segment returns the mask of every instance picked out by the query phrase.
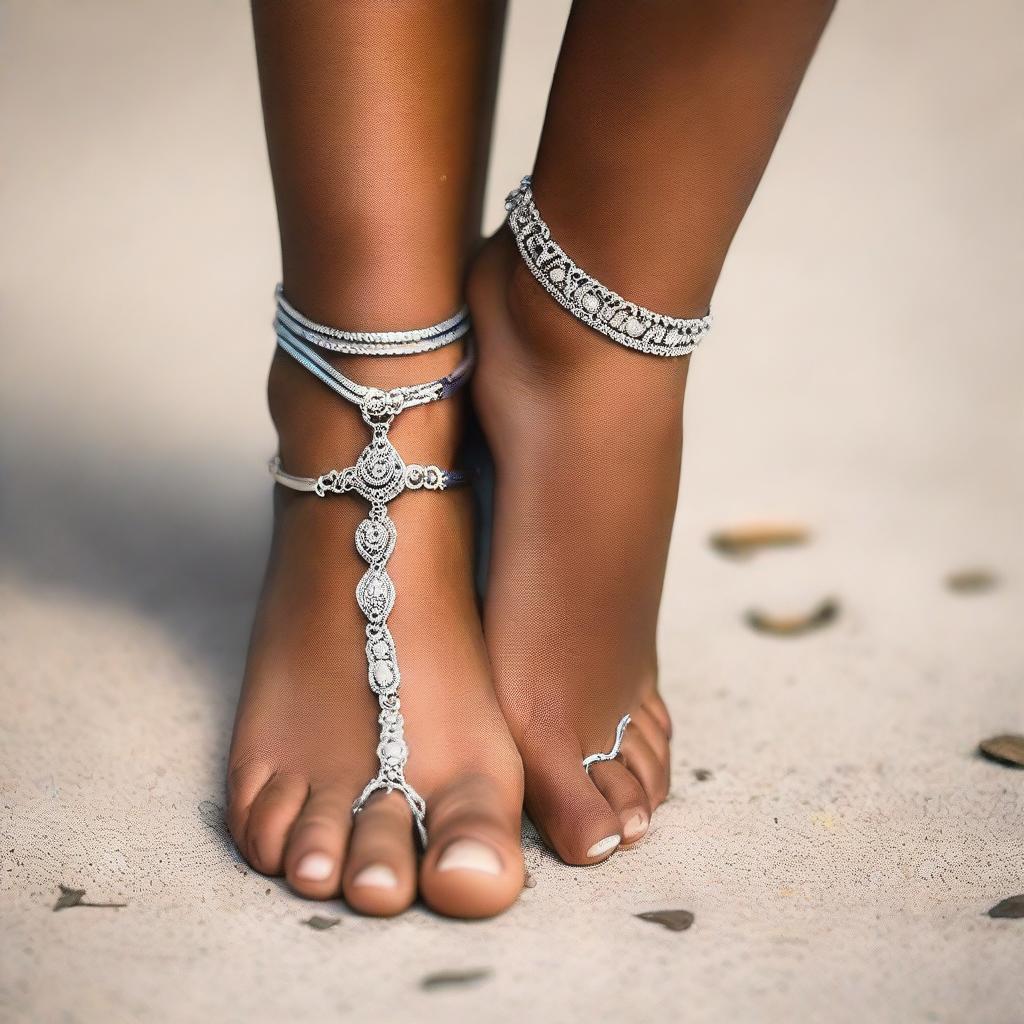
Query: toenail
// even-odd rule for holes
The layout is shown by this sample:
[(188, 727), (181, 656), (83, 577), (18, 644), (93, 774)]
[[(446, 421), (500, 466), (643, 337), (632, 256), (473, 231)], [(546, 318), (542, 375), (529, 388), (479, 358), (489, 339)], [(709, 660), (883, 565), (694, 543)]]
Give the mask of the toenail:
[(383, 864), (373, 864), (361, 870), (353, 879), (352, 887), (371, 887), (391, 889), (397, 888), (398, 884), (397, 876), (391, 868)]
[(297, 865), (295, 873), (296, 878), (306, 881), (317, 882), (324, 881), (330, 877), (334, 870), (334, 860), (324, 853), (311, 853), (303, 857)]
[(604, 838), (593, 845), (587, 852), (586, 856), (589, 858), (597, 857), (609, 852), (617, 847), (621, 841), (621, 837), (617, 833)]
[(646, 831), (648, 823), (647, 817), (641, 812), (637, 812), (627, 821), (623, 827), (623, 837), (627, 840), (631, 840), (637, 838)]
[(460, 870), (473, 871), (496, 876), (502, 872), (502, 863), (496, 852), (489, 846), (476, 840), (462, 839), (454, 842), (448, 846), (438, 861), (437, 870), (442, 871)]

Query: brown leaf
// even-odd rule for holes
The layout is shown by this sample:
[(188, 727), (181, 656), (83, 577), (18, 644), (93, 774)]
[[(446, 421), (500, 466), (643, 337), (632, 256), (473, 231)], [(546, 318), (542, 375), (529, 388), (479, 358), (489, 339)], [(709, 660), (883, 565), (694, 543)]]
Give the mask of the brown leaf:
[(752, 523), (725, 529), (713, 533), (709, 539), (710, 546), (723, 556), (737, 558), (748, 558), (760, 550), (771, 548), (802, 545), (810, 539), (810, 532), (805, 526), (797, 524), (767, 523), (760, 524)]
[(475, 984), (491, 976), (492, 972), (491, 968), (477, 968), (473, 969), (441, 971), (430, 974), (421, 979), (420, 988), (426, 991), (431, 991), (445, 987)]
[(756, 609), (748, 611), (746, 618), (748, 625), (757, 631), (778, 636), (799, 636), (819, 629), (835, 621), (839, 614), (840, 606), (835, 599), (829, 598), (820, 602), (815, 608), (804, 614), (788, 615), (778, 615), (764, 612)]
[(694, 914), (686, 910), (679, 909), (675, 910), (650, 911), (634, 915), (643, 920), (659, 924), (672, 931), (681, 932), (690, 928), (695, 919)]
[(980, 754), (989, 759), (1008, 766), (1019, 768), (1024, 767), (1024, 736), (1013, 734), (1002, 734), (980, 741), (978, 749)]
[(125, 908), (127, 904), (123, 903), (99, 902), (89, 902), (84, 900), (85, 890), (79, 890), (60, 884), (61, 894), (53, 907), (54, 911), (75, 907), (83, 907), (117, 909)]
[(1001, 901), (987, 911), (988, 916), (995, 918), (1002, 918), (1017, 919), (1024, 918), (1024, 893), (1006, 898)]
[(712, 770), (704, 768), (695, 768), (692, 773), (695, 780), (701, 782), (710, 780), (713, 776)]
[(340, 918), (317, 915), (315, 915), (301, 922), (314, 930), (326, 930), (332, 928), (340, 923)]
[(989, 570), (981, 568), (967, 568), (950, 573), (946, 578), (946, 585), (951, 591), (962, 594), (970, 594), (986, 592), (994, 588), (998, 583), (998, 578)]
[(204, 800), (197, 807), (199, 818), (204, 824), (218, 832), (226, 832), (226, 826), (223, 807), (211, 800)]
[(82, 898), (85, 894), (85, 890), (80, 890), (67, 887), (62, 884), (60, 886), (61, 893), (52, 910), (56, 911), (80, 905)]

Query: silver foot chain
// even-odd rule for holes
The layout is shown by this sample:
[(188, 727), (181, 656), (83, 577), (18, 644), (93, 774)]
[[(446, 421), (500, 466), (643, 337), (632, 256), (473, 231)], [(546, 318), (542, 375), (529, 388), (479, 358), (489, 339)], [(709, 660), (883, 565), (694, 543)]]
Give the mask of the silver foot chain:
[(369, 503), (369, 512), (356, 528), (355, 547), (368, 566), (357, 586), (355, 598), (366, 620), (366, 653), (369, 687), (378, 696), (379, 712), (378, 770), (353, 805), (353, 814), (361, 811), (375, 792), (400, 792), (410, 807), (420, 841), (426, 847), (426, 803), (404, 776), (409, 753), (399, 697), (400, 673), (395, 643), (387, 623), (395, 602), (396, 588), (386, 568), (397, 541), (397, 531), (387, 505), (405, 491), (441, 491), (470, 482), (467, 474), (430, 465), (406, 464), (388, 436), (393, 421), (403, 410), (445, 399), (458, 391), (467, 381), (475, 360), (470, 346), (458, 365), (441, 379), (384, 391), (354, 382), (309, 346), (347, 353), (398, 354), (433, 350), (463, 337), (470, 328), (466, 309), (431, 327), (402, 332), (349, 332), (316, 324), (287, 303), (279, 288), (276, 324), (278, 346), (344, 400), (358, 406), (373, 435), (353, 466), (330, 471), (317, 477), (298, 476), (285, 471), (278, 456), (270, 461), (269, 470), (278, 485), (323, 498), (336, 494), (355, 493)]
[(395, 644), (387, 624), (396, 596), (395, 586), (387, 571), (387, 564), (397, 542), (397, 531), (386, 506), (407, 487), (407, 467), (388, 435), (391, 424), (403, 406), (394, 397), (371, 391), (360, 404), (363, 419), (372, 429), (373, 437), (356, 461), (351, 476), (353, 490), (370, 503), (369, 515), (357, 527), (354, 546), (369, 566), (356, 588), (356, 600), (366, 619), (366, 649), (369, 687), (378, 696), (380, 736), (377, 751), (379, 770), (353, 805), (353, 813), (358, 813), (374, 793), (399, 791), (404, 796), (411, 810), (421, 842), (427, 844), (425, 801), (406, 780), (404, 773), (409, 754), (399, 696), (400, 674)]
[(582, 763), (588, 774), (592, 765), (601, 762), (614, 760), (618, 757), (626, 729), (631, 722), (631, 716), (627, 713), (619, 722), (616, 728), (614, 743), (611, 749), (606, 753), (595, 753), (584, 758)]

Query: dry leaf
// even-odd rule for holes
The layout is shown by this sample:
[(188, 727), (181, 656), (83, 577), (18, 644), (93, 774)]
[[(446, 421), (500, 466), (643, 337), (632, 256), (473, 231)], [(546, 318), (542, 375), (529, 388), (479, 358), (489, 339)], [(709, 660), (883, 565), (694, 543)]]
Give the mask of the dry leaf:
[(709, 539), (710, 546), (723, 556), (746, 559), (758, 551), (766, 548), (802, 545), (811, 538), (808, 528), (798, 524), (769, 524), (748, 524), (714, 532)]
[(987, 569), (977, 568), (957, 570), (946, 577), (946, 586), (953, 592), (964, 594), (980, 593), (993, 589), (998, 583), (997, 577)]
[(995, 918), (1000, 918), (1017, 919), (1024, 918), (1024, 894), (1009, 897), (1001, 901), (987, 911), (988, 916)]
[(829, 597), (807, 613), (794, 615), (774, 615), (756, 609), (748, 612), (746, 618), (748, 625), (759, 632), (780, 636), (798, 636), (821, 628), (835, 621), (839, 614), (839, 603), (835, 600)]
[(83, 907), (117, 909), (123, 908), (128, 905), (124, 903), (98, 902), (88, 902), (84, 900), (85, 890), (79, 890), (59, 884), (61, 894), (53, 907), (53, 912), (74, 907)]
[(681, 932), (690, 928), (695, 919), (694, 914), (686, 910), (668, 910), (644, 912), (636, 915), (639, 919), (659, 924), (672, 931)]
[(456, 970), (436, 972), (426, 976), (420, 981), (420, 987), (426, 991), (430, 991), (451, 986), (475, 984), (491, 976), (492, 972), (490, 968), (475, 968), (477, 969)]
[(224, 821), (223, 808), (212, 800), (204, 800), (199, 804), (197, 808), (200, 819), (210, 827), (219, 828)]
[(1024, 767), (1024, 736), (1012, 734), (1002, 734), (983, 740), (979, 745), (979, 752), (988, 759), (1013, 767)]
[(315, 915), (301, 922), (314, 930), (326, 930), (332, 928), (340, 923), (340, 918), (317, 915)]
[(702, 768), (695, 768), (692, 773), (696, 781), (702, 782), (710, 780), (713, 776), (712, 770)]
[(60, 886), (61, 893), (52, 910), (56, 911), (80, 905), (82, 898), (85, 894), (85, 890), (80, 890), (67, 887), (62, 884)]

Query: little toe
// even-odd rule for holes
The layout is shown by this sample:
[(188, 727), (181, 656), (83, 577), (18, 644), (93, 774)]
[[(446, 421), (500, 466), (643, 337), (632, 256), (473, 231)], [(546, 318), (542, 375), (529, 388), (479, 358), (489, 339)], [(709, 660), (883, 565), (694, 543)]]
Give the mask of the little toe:
[(653, 692), (644, 703), (644, 707), (655, 719), (668, 739), (672, 739), (673, 731), (671, 717), (666, 704), (660, 694)]
[(641, 707), (632, 717), (632, 724), (645, 738), (657, 757), (658, 761), (667, 776), (670, 772), (670, 765), (671, 759), (669, 737), (656, 717), (647, 708)]
[(308, 782), (304, 777), (290, 773), (277, 773), (272, 776), (252, 802), (249, 808), (244, 831), (239, 847), (252, 867), (261, 873), (274, 876), (282, 874), (284, 852), (290, 830), (301, 811), (309, 790)]
[(344, 898), (350, 907), (360, 913), (375, 916), (393, 916), (407, 909), (414, 900), (416, 892), (416, 854), (411, 811), (404, 797), (398, 792), (373, 796), (354, 818), (342, 885)]
[(620, 752), (620, 760), (638, 780), (647, 794), (652, 812), (667, 798), (669, 785), (667, 764), (663, 763), (640, 729), (629, 729), (624, 737)]
[(329, 899), (338, 893), (345, 844), (350, 830), (352, 797), (347, 789), (337, 784), (332, 784), (313, 788), (291, 830), (284, 859), (285, 874), (290, 885), (298, 894), (314, 899)]
[(582, 759), (572, 750), (565, 751), (559, 760), (554, 760), (549, 749), (535, 756), (525, 753), (527, 809), (531, 819), (557, 854), (567, 863), (577, 865), (595, 864), (608, 858), (622, 842), (619, 818), (582, 765)]
[(651, 809), (647, 794), (637, 778), (618, 760), (594, 763), (591, 767), (589, 774), (592, 781), (618, 816), (623, 847), (635, 844), (644, 836), (650, 823)]
[(264, 765), (258, 766), (242, 763), (231, 765), (228, 772), (226, 794), (225, 822), (239, 850), (244, 856), (246, 848), (245, 839), (250, 809), (261, 791), (274, 774), (274, 768)]
[(466, 778), (431, 796), (428, 823), (429, 844), (420, 872), (420, 892), (425, 902), (436, 912), (458, 918), (480, 918), (493, 916), (511, 906), (523, 889), (524, 867), (520, 839), (520, 808), (517, 801), (510, 800), (494, 781), (480, 776)]

